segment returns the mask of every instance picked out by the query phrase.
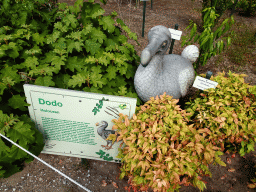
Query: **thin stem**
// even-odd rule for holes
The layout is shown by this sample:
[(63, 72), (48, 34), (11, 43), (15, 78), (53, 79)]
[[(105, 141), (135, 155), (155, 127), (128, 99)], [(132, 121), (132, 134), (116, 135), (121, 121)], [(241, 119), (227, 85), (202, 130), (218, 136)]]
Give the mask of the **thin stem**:
[(130, 18), (131, 8), (132, 4), (131, 6), (131, 0), (130, 0), (129, 13), (129, 29), (130, 27)]

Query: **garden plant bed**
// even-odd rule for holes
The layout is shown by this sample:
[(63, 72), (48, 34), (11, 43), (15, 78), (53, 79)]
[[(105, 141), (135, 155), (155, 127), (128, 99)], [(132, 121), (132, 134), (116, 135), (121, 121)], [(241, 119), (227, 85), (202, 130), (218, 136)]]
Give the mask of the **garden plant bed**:
[[(189, 19), (193, 20), (199, 26), (201, 26), (201, 14), (200, 10), (202, 6), (199, 0), (192, 1), (188, 0), (177, 1), (171, 0), (154, 0), (152, 11), (151, 9), (150, 2), (147, 3), (145, 25), (145, 32), (144, 37), (141, 36), (142, 32), (142, 25), (143, 3), (135, 9), (135, 1), (132, 1), (132, 5), (129, 5), (130, 0), (123, 0), (118, 5), (117, 0), (113, 0), (105, 5), (96, 0), (105, 11), (104, 15), (108, 15), (115, 10), (118, 14), (118, 18), (121, 18), (131, 30), (133, 32), (137, 33), (140, 46), (137, 46), (135, 42), (131, 40), (128, 42), (134, 45), (139, 56), (148, 43), (147, 38), (148, 31), (153, 27), (157, 25), (162, 25), (172, 29), (176, 23), (180, 25), (178, 29), (182, 31), (182, 36), (187, 35), (189, 31), (184, 30), (189, 24)], [(70, 177), (89, 189), (94, 192), (102, 191), (103, 192), (125, 192), (125, 187), (129, 187), (128, 182), (128, 178), (121, 180), (119, 178), (119, 164), (109, 162), (92, 160), (88, 159), (86, 165), (81, 165), (81, 159), (79, 158), (45, 154), (41, 153), (38, 158), (40, 158)], [(207, 189), (203, 190), (206, 192), (224, 192), (228, 191), (241, 192), (252, 192), (256, 190), (246, 187), (251, 179), (255, 178), (256, 152), (254, 151), (242, 157), (237, 153), (234, 155), (225, 153), (221, 158), (227, 165), (225, 168), (219, 165), (208, 165), (213, 177), (202, 177), (206, 182)], [(71, 182), (38, 161), (34, 160), (33, 162), (24, 166), (24, 170), (6, 179), (0, 179), (0, 191), (48, 192), (55, 191), (67, 192), (70, 191), (78, 192), (83, 190)], [(233, 73), (249, 75), (244, 78), (246, 83), (256, 86), (256, 46), (254, 41), (254, 44), (248, 44), (247, 49), (244, 53), (234, 44), (226, 51), (210, 59), (205, 66), (201, 66), (196, 70), (198, 74), (205, 73), (210, 70), (215, 75), (219, 72), (224, 72), (227, 74), (229, 70)], [(245, 17), (241, 16), (236, 12), (233, 19), (237, 22), (231, 29), (238, 33), (237, 37), (244, 39), (242, 42), (246, 42), (246, 38), (249, 37), (251, 32), (256, 33), (256, 17)], [(181, 41), (176, 40), (173, 51), (174, 54), (180, 54), (184, 48), (181, 47)], [(195, 192), (200, 190), (192, 186), (182, 186), (180, 191)], [(197, 89), (192, 88), (183, 102), (192, 97)], [(223, 17), (230, 15), (229, 9)], [(243, 60), (238, 60), (241, 55), (245, 56)], [(245, 47), (242, 44), (238, 47)], [(64, 0), (60, 1), (57, 2), (65, 2)]]

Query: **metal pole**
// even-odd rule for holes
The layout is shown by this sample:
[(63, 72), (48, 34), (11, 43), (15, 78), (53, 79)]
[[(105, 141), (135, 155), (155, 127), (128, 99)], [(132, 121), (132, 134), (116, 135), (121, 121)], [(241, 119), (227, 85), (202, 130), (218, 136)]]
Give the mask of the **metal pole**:
[[(213, 73), (211, 71), (207, 71), (206, 75), (206, 79), (210, 79)], [(203, 90), (200, 90), (200, 93), (203, 93)]]
[(153, 0), (151, 0), (151, 11), (153, 8)]
[(209, 70), (206, 74), (206, 79), (210, 79), (213, 73), (210, 71)]
[(238, 2), (238, 0), (236, 0), (232, 8), (231, 12), (230, 17), (235, 13), (235, 8)]
[(142, 33), (142, 37), (144, 37), (144, 31), (145, 21), (145, 17), (146, 5), (146, 1), (144, 1), (143, 14), (143, 20)]
[[(170, 49), (169, 54), (172, 54), (173, 47), (175, 40), (176, 39), (172, 39), (171, 45)], [(175, 30), (177, 30), (179, 25), (177, 24), (175, 24)]]
[(82, 165), (86, 165), (88, 161), (86, 160), (88, 159), (82, 158), (81, 159), (81, 163)]

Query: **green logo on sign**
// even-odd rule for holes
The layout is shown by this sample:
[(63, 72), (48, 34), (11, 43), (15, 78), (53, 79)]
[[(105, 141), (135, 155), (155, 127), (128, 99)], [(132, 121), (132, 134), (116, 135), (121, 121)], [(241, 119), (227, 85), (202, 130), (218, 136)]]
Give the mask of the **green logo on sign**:
[(39, 98), (39, 104), (45, 105), (43, 104), (49, 105), (62, 107), (64, 105), (60, 102), (56, 103), (56, 100), (52, 101), (53, 102), (47, 101), (43, 100), (45, 99)]

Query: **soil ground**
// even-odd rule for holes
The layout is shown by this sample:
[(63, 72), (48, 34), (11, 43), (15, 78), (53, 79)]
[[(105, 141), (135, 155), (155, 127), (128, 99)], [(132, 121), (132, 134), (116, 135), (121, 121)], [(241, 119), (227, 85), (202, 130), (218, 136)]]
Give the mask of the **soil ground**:
[[(124, 1), (119, 5), (113, 0), (104, 5), (97, 1), (106, 12), (104, 15), (109, 15), (112, 11), (116, 11), (119, 17), (128, 25), (132, 32), (136, 32), (138, 36), (138, 40), (141, 46), (137, 46), (133, 39), (128, 42), (133, 44), (139, 56), (147, 44), (147, 34), (150, 29), (157, 25), (163, 25), (169, 28), (174, 28), (175, 23), (179, 24), (179, 29), (184, 33), (181, 35), (188, 35), (185, 29), (189, 24), (189, 19), (194, 20), (200, 27), (201, 21), (201, 13), (194, 10), (202, 8), (200, 0), (193, 2), (190, 0), (154, 0), (153, 5), (153, 9), (151, 10), (150, 2), (147, 2), (145, 28), (145, 34), (142, 38), (142, 28), (143, 2), (136, 10), (135, 5), (135, 0), (130, 7), (128, 0)], [(94, 192), (124, 192), (126, 187), (128, 187), (128, 178), (121, 180), (119, 178), (119, 170), (120, 164), (102, 161), (92, 160), (88, 159), (87, 164), (82, 166), (80, 158), (53, 155), (40, 153), (39, 158), (40, 158), (89, 189)], [(254, 151), (242, 157), (236, 153), (233, 159), (230, 154), (225, 153), (221, 158), (227, 165), (225, 168), (218, 165), (208, 165), (213, 177), (202, 177), (206, 182), (207, 189), (203, 192), (252, 192), (256, 189), (249, 189), (247, 186), (251, 179), (256, 177), (254, 165), (256, 165), (256, 152)], [(0, 191), (43, 192), (51, 192), (55, 191), (66, 192), (74, 192), (85, 191), (80, 188), (51, 169), (47, 167), (37, 160), (35, 160), (29, 164), (25, 164), (24, 170), (8, 178), (0, 179)], [(219, 72), (225, 71), (227, 74), (229, 70), (235, 73), (239, 74), (243, 73), (249, 75), (245, 78), (245, 82), (256, 86), (256, 65), (253, 59), (251, 65), (242, 66), (230, 61), (225, 53), (221, 54), (222, 60), (218, 62), (220, 56), (212, 57), (205, 66), (201, 66), (196, 70), (198, 74), (205, 73), (212, 70), (214, 76)], [(252, 17), (247, 18), (234, 13), (234, 19), (248, 26), (256, 31), (256, 18)], [(181, 41), (176, 40), (173, 51), (174, 54), (180, 54), (185, 47), (181, 48)], [(199, 189), (189, 186), (182, 186), (180, 192), (198, 192)], [(193, 88), (187, 97), (192, 96), (196, 88)], [(255, 56), (255, 46), (251, 49)], [(227, 10), (227, 15), (231, 12)]]

